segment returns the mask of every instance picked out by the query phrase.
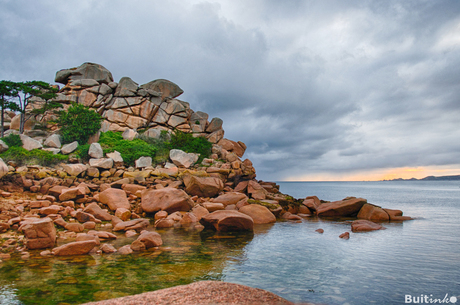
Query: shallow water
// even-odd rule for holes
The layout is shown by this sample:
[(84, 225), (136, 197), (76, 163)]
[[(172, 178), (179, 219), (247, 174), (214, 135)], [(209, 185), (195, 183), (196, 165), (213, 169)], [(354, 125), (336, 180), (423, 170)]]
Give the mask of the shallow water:
[[(206, 279), (214, 279), (243, 284), (268, 290), (292, 301), (331, 304), (404, 304), (405, 295), (418, 296), (422, 294), (442, 299), (445, 295), (460, 296), (460, 182), (432, 181), (412, 182), (330, 182), (280, 183), (282, 192), (298, 198), (315, 195), (324, 200), (339, 200), (348, 196), (364, 197), (370, 202), (388, 208), (402, 209), (406, 214), (418, 218), (412, 221), (385, 224), (387, 230), (365, 233), (351, 233), (350, 240), (342, 240), (337, 237), (345, 231), (350, 231), (350, 221), (326, 221), (315, 218), (307, 219), (301, 223), (279, 222), (273, 225), (256, 226), (254, 234), (242, 233), (217, 233), (210, 231), (197, 232), (193, 230), (171, 229), (159, 231), (166, 245), (159, 250), (126, 256), (116, 254), (44, 259), (34, 252), (31, 259), (24, 261), (16, 257), (0, 265), (0, 304), (76, 304), (149, 291)], [(129, 243), (132, 239), (121, 239), (114, 242), (119, 246)], [(319, 234), (314, 231), (320, 227), (326, 232)]]

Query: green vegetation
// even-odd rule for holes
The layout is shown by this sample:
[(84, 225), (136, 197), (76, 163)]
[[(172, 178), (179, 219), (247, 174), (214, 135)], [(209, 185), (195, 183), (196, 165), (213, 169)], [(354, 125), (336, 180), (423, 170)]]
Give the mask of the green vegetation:
[[(200, 158), (198, 162), (210, 156), (212, 145), (207, 139), (201, 137), (195, 138), (190, 134), (179, 131), (175, 131), (171, 136), (170, 140), (167, 131), (162, 131), (159, 139), (151, 138), (141, 134), (139, 138), (131, 141), (123, 139), (121, 132), (115, 132), (109, 131), (101, 134), (99, 143), (103, 149), (104, 153), (109, 153), (114, 151), (118, 151), (127, 165), (134, 165), (134, 161), (143, 156), (152, 157), (153, 163), (156, 164), (167, 161), (169, 157), (169, 151), (172, 149), (180, 149), (189, 153), (200, 153)], [(77, 154), (83, 159), (86, 160), (89, 146), (79, 147)]]
[(177, 130), (172, 134), (169, 144), (169, 149), (179, 149), (184, 151), (188, 153), (196, 153), (201, 155), (196, 163), (201, 163), (204, 158), (208, 158), (211, 155), (212, 143), (207, 140), (206, 138), (202, 137), (193, 137), (192, 133), (187, 133)]
[(57, 121), (57, 125), (61, 127), (60, 132), (64, 143), (69, 143), (76, 141), (80, 144), (86, 144), (90, 136), (94, 135), (100, 129), (102, 118), (98, 113), (81, 104), (74, 104), (66, 111), (60, 111)]
[(23, 144), (21, 139), (19, 135), (13, 134), (11, 134), (6, 137), (2, 138), (3, 142), (10, 147), (22, 147)]
[[(31, 103), (40, 102), (45, 104), (41, 106), (46, 108), (43, 112), (47, 109), (58, 107), (56, 103), (49, 101), (55, 97), (58, 89), (53, 87), (48, 83), (41, 81), (13, 82), (9, 81), (0, 81), (0, 98), (1, 114), (3, 118), (4, 109), (10, 109), (14, 111), (19, 111), (21, 115), (20, 118), (20, 126), (19, 130), (22, 135), (24, 130), (25, 122), (32, 116), (26, 117), (26, 110)], [(41, 110), (37, 109), (33, 114), (42, 114)], [(3, 135), (3, 120), (2, 122), (2, 137)]]
[(61, 162), (65, 162), (68, 160), (68, 156), (59, 154), (54, 155), (53, 153), (45, 150), (36, 149), (29, 151), (21, 147), (13, 146), (6, 151), (0, 154), (0, 156), (5, 162), (12, 161), (19, 165), (31, 165), (52, 166), (57, 164)]
[(140, 139), (135, 139), (131, 141), (123, 139), (121, 133), (116, 133), (111, 131), (105, 132), (107, 133), (102, 133), (100, 137), (99, 143), (103, 149), (104, 153), (110, 153), (116, 151), (120, 153), (122, 157), (124, 162), (128, 165), (134, 165), (135, 160), (143, 156), (146, 157), (150, 157), (154, 158), (157, 150), (155, 146), (151, 145)]

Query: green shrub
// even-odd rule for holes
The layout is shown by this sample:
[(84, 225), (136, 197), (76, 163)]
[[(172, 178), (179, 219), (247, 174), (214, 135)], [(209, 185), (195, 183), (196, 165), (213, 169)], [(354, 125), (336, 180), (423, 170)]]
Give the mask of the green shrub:
[(52, 166), (59, 163), (68, 161), (68, 156), (59, 154), (55, 155), (51, 152), (39, 149), (36, 149), (29, 151), (21, 147), (13, 146), (6, 151), (0, 154), (0, 157), (6, 162), (13, 161), (19, 165), (31, 165)]
[(88, 155), (90, 144), (85, 144), (83, 145), (79, 145), (75, 152), (75, 153), (80, 159), (84, 161), (88, 161), (90, 158), (90, 156)]
[(61, 111), (57, 120), (57, 124), (61, 127), (60, 132), (64, 143), (69, 143), (77, 140), (79, 144), (86, 144), (90, 136), (94, 135), (101, 127), (101, 116), (96, 112), (81, 104), (72, 104), (67, 111)]
[(169, 157), (169, 145), (168, 138), (169, 140), (169, 135), (167, 131), (163, 130), (160, 135), (159, 139), (154, 138), (146, 136), (143, 134), (139, 134), (139, 139), (155, 147), (156, 149), (155, 157), (153, 159), (153, 163), (156, 164), (162, 163), (168, 161)]
[(3, 142), (9, 146), (7, 147), (22, 147), (23, 143), (19, 135), (13, 134), (11, 134), (6, 137), (2, 138)]
[(177, 130), (171, 135), (171, 139), (169, 143), (169, 149), (179, 149), (184, 151), (188, 153), (196, 153), (201, 155), (196, 163), (201, 163), (204, 158), (208, 158), (211, 154), (212, 150), (212, 143), (207, 140), (206, 138), (202, 137), (193, 137), (192, 133), (187, 133)]
[(141, 157), (152, 157), (153, 160), (158, 149), (152, 145), (151, 145), (140, 139), (136, 139), (131, 141), (123, 139), (121, 133), (117, 133), (109, 131), (105, 133), (102, 133), (100, 137), (99, 143), (103, 149), (104, 153), (110, 153), (114, 151), (118, 151), (121, 155), (124, 162), (128, 165), (134, 165), (135, 161)]

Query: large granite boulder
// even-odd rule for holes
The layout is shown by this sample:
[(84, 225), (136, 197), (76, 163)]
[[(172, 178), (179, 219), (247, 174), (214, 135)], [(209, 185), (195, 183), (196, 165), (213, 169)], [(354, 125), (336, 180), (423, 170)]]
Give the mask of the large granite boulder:
[(161, 99), (163, 100), (166, 98), (174, 98), (180, 95), (184, 92), (178, 85), (170, 81), (163, 79), (158, 79), (145, 84), (144, 84), (139, 87), (140, 88), (148, 90), (152, 90), (156, 92), (161, 92)]
[(120, 189), (110, 188), (108, 188), (99, 194), (99, 201), (104, 204), (105, 204), (111, 209), (109, 210), (115, 211), (119, 208), (131, 209), (130, 208), (130, 204), (127, 197), (126, 192)]
[(87, 62), (76, 68), (65, 69), (61, 70), (56, 73), (55, 82), (66, 84), (70, 81), (85, 79), (91, 79), (95, 80), (100, 83), (107, 83), (113, 82), (113, 78), (111, 72), (101, 65)]
[(343, 217), (356, 216), (364, 204), (366, 204), (368, 200), (361, 198), (352, 198), (346, 199), (341, 201), (331, 202), (321, 204), (317, 209), (317, 215), (321, 217)]
[(188, 194), (182, 190), (174, 188), (167, 187), (165, 188), (156, 190), (152, 189), (146, 191), (142, 193), (141, 204), (143, 211), (150, 213), (160, 211), (165, 211), (168, 213), (172, 213), (178, 211), (188, 211), (193, 207), (193, 203)]
[(127, 77), (122, 77), (119, 82), (114, 95), (116, 96), (123, 97), (127, 97), (136, 96), (136, 93), (138, 88), (138, 84), (134, 82), (131, 78)]
[(20, 226), (19, 230), (23, 232), (26, 238), (26, 247), (31, 250), (36, 249), (41, 249), (53, 247), (55, 245), (56, 237), (56, 231), (53, 220), (48, 217), (39, 219), (26, 221)]
[(237, 142), (227, 139), (224, 138), (217, 143), (219, 145), (224, 149), (230, 152), (231, 152), (235, 153), (238, 157), (242, 158), (244, 154), (246, 149), (246, 145), (242, 142), (241, 141)]
[(381, 207), (367, 203), (363, 205), (363, 206), (360, 210), (357, 216), (357, 218), (380, 222), (385, 222), (390, 220), (390, 218), (387, 212), (382, 209)]
[(57, 256), (62, 256), (79, 255), (88, 254), (94, 247), (98, 245), (97, 241), (93, 239), (94, 240), (75, 241), (52, 249), (52, 253)]
[(253, 231), (254, 221), (250, 216), (234, 210), (218, 210), (202, 217), (200, 223), (206, 227), (214, 229), (218, 231), (241, 231), (248, 230)]
[(92, 143), (90, 146), (88, 151), (88, 155), (92, 158), (96, 159), (100, 159), (103, 158), (103, 150), (100, 144), (98, 143)]
[(96, 218), (100, 220), (107, 221), (108, 221), (112, 220), (112, 216), (106, 211), (102, 209), (99, 205), (93, 202), (94, 203), (92, 203), (85, 207), (84, 212), (91, 214)]
[(142, 231), (140, 235), (136, 240), (144, 244), (146, 249), (150, 249), (149, 248), (161, 246), (163, 243), (161, 236), (159, 233), (151, 231)]
[(135, 230), (139, 232), (148, 227), (150, 223), (149, 219), (139, 218), (131, 220), (117, 223), (113, 229), (113, 231), (122, 231)]
[(171, 149), (170, 152), (169, 156), (171, 160), (176, 166), (184, 168), (188, 168), (195, 163), (198, 159), (199, 158), (197, 154), (191, 153), (187, 153), (181, 150), (177, 149)]
[(210, 199), (211, 202), (220, 203), (221, 203), (225, 206), (234, 204), (236, 205), (239, 201), (244, 200), (249, 198), (244, 194), (239, 192), (227, 192), (227, 193), (220, 195), (216, 198), (214, 198)]
[(411, 220), (414, 218), (407, 216), (403, 216), (403, 212), (400, 210), (387, 209), (383, 209), (389, 216), (390, 221), (400, 221)]
[(21, 134), (20, 137), (23, 144), (23, 148), (29, 151), (35, 149), (39, 149), (43, 148), (43, 145), (38, 141), (34, 139), (23, 134)]
[(306, 198), (302, 203), (302, 205), (306, 206), (308, 209), (314, 212), (316, 212), (321, 203), (320, 199), (316, 196), (308, 196), (310, 197), (306, 197)]
[(8, 173), (8, 167), (4, 161), (0, 158), (0, 178), (4, 176)]
[(201, 197), (213, 197), (219, 194), (223, 189), (224, 185), (221, 179), (213, 177), (200, 177), (189, 175), (184, 177), (184, 183), (186, 187), (185, 191), (190, 195), (194, 196), (195, 195)]
[(272, 223), (276, 222), (276, 218), (272, 212), (267, 208), (261, 205), (257, 204), (249, 204), (239, 209), (239, 212), (243, 213), (249, 216), (253, 219), (255, 225), (256, 224), (261, 224)]
[(81, 174), (87, 170), (87, 165), (79, 163), (75, 164), (63, 164), (62, 167), (63, 168), (65, 172), (71, 176), (77, 176), (80, 174)]
[(266, 197), (267, 191), (257, 182), (253, 180), (252, 180), (250, 181), (249, 181), (247, 190), (248, 194), (250, 194), (253, 199), (258, 200), (262, 200), (266, 199)]
[(50, 136), (44, 141), (44, 146), (48, 147), (59, 148), (60, 148), (62, 144), (61, 143), (61, 136), (57, 134), (54, 134)]

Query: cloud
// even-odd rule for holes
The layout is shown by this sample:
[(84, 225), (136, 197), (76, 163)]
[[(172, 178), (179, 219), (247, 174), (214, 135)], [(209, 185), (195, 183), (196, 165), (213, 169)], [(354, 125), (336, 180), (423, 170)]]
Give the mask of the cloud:
[(159, 78), (166, 78), (179, 84), (186, 92), (181, 98), (189, 102), (193, 110), (208, 112), (211, 117), (222, 117), (227, 138), (244, 141), (248, 146), (246, 157), (253, 161), (260, 179), (272, 180), (293, 179), (304, 177), (347, 177), (360, 172), (408, 166), (458, 166), (460, 132), (458, 127), (460, 82), (460, 18), (460, 3), (456, 1), (421, 1), (349, 2), (329, 0), (320, 2), (255, 0), (250, 2), (238, 0), (206, 1), (128, 1), (42, 1), (25, 5), (25, 1), (0, 0), (0, 57), (0, 78), (15, 80), (38, 79), (53, 82), (56, 70), (77, 66), (86, 61), (101, 63), (112, 72), (116, 80), (127, 75), (140, 84)]

